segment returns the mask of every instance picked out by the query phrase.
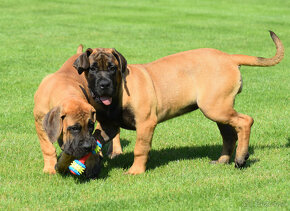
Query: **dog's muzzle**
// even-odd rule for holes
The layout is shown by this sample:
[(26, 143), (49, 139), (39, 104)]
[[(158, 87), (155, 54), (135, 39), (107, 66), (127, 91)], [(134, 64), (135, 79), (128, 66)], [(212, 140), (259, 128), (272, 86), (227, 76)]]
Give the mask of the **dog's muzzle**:
[(112, 97), (114, 90), (112, 81), (104, 78), (104, 79), (99, 80), (97, 84), (96, 85), (96, 89), (92, 90), (91, 88), (91, 93), (94, 99), (99, 103), (101, 103), (107, 106), (111, 104), (112, 102)]
[(84, 156), (96, 148), (96, 142), (93, 136), (90, 137), (85, 139), (84, 140), (75, 138), (71, 141), (69, 141), (65, 144), (64, 145), (64, 152), (77, 158), (80, 158)]

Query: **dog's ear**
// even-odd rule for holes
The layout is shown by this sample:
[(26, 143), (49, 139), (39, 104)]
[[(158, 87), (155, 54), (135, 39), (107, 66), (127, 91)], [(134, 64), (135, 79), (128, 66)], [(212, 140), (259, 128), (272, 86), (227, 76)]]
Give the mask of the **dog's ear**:
[(90, 66), (89, 59), (90, 54), (94, 51), (90, 48), (88, 48), (85, 52), (80, 55), (73, 64), (73, 65), (77, 70), (79, 74), (83, 74), (81, 73), (89, 69)]
[(124, 82), (126, 82), (125, 75), (127, 67), (127, 62), (123, 55), (117, 51), (117, 50), (113, 48), (113, 55), (115, 56), (119, 63), (121, 71), (122, 79), (123, 77)]
[(50, 142), (54, 143), (58, 138), (61, 134), (62, 130), (62, 118), (61, 116), (60, 107), (55, 107), (49, 111), (45, 116), (43, 122), (43, 127), (47, 134), (50, 141)]

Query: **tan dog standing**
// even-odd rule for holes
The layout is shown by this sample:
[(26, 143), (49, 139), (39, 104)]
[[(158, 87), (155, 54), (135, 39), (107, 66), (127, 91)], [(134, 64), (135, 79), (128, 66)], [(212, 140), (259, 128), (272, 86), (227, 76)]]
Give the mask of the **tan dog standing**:
[[(105, 49), (101, 48), (87, 49), (73, 64), (80, 74), (84, 72), (92, 95), (97, 103), (95, 107), (98, 121), (102, 124), (110, 119), (112, 127), (122, 127), (128, 129), (137, 129), (137, 138), (134, 153), (134, 162), (128, 172), (130, 174), (139, 174), (145, 171), (152, 140), (154, 129), (158, 123), (194, 110), (199, 108), (206, 117), (216, 122), (223, 139), (223, 149), (220, 157), (215, 163), (228, 163), (235, 147), (236, 141), (238, 141), (235, 160), (235, 167), (243, 167), (249, 156), (248, 151), (250, 132), (253, 120), (250, 116), (236, 112), (233, 107), (235, 96), (242, 90), (242, 78), (239, 70), (241, 65), (256, 66), (271, 66), (279, 63), (284, 55), (284, 49), (282, 43), (274, 33), (270, 32), (277, 49), (276, 55), (272, 58), (265, 58), (243, 55), (230, 55), (218, 50), (206, 48), (187, 51), (168, 56), (147, 64), (127, 65), (126, 59), (114, 49)], [(114, 149), (121, 152), (119, 140), (115, 138)]]
[[(72, 160), (80, 158), (92, 151), (96, 146), (96, 142), (95, 138), (92, 134), (94, 130), (94, 124), (96, 120), (96, 111), (89, 102), (94, 102), (89, 94), (88, 85), (84, 75), (79, 75), (72, 64), (80, 54), (73, 56), (68, 60), (64, 64), (57, 72), (44, 78), (35, 94), (34, 99), (35, 103), (34, 112), (36, 130), (38, 135), (44, 160), (44, 167), (43, 171), (46, 173), (55, 174), (56, 170), (60, 172), (64, 172), (68, 171), (68, 167)], [(86, 178), (94, 178), (98, 175), (100, 168), (100, 156), (97, 154), (90, 157), (86, 163)], [(63, 152), (57, 162), (56, 150), (53, 144), (57, 139)], [(102, 138), (97, 131), (94, 136), (103, 142)], [(108, 140), (108, 136), (104, 133), (102, 135)], [(115, 132), (112, 136), (116, 134)]]

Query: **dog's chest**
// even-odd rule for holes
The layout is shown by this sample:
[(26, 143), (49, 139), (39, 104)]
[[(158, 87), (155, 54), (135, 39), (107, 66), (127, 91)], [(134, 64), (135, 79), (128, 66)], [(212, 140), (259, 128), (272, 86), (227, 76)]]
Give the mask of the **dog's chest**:
[(122, 108), (122, 109), (120, 121), (120, 127), (125, 128), (123, 129), (135, 130), (136, 128), (135, 116), (134, 113), (130, 107), (126, 107)]
[(110, 121), (118, 125), (122, 128), (130, 130), (135, 130), (136, 128), (135, 116), (133, 110), (129, 107), (131, 106), (126, 106), (121, 108), (117, 107), (112, 107), (106, 110), (101, 111), (103, 112), (98, 112), (97, 116), (100, 121)]

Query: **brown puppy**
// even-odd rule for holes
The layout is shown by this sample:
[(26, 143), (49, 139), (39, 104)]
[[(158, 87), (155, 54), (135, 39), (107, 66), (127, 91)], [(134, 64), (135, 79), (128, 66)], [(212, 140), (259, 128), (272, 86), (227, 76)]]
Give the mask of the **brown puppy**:
[[(215, 163), (228, 163), (235, 147), (236, 141), (238, 141), (235, 160), (236, 167), (243, 167), (249, 156), (248, 151), (250, 132), (253, 120), (250, 116), (236, 112), (233, 107), (235, 96), (242, 90), (242, 78), (239, 70), (241, 65), (256, 66), (271, 66), (279, 63), (283, 59), (284, 51), (282, 43), (274, 33), (270, 32), (277, 49), (276, 55), (272, 58), (265, 58), (243, 55), (230, 55), (218, 50), (206, 48), (187, 51), (168, 56), (147, 64), (128, 65), (124, 57), (114, 49), (88, 49), (75, 61), (74, 65), (80, 74), (84, 71), (92, 95), (97, 103), (95, 107), (98, 120), (102, 123), (111, 120), (111, 126), (137, 130), (137, 138), (134, 153), (134, 163), (127, 173), (132, 174), (139, 174), (145, 171), (153, 134), (155, 128), (158, 123), (194, 110), (199, 108), (206, 117), (216, 122), (223, 139), (223, 149), (220, 157)], [(120, 145), (116, 139), (115, 148), (120, 149)]]
[[(92, 134), (94, 130), (94, 124), (96, 120), (96, 114), (95, 110), (89, 101), (94, 102), (89, 94), (88, 85), (84, 75), (79, 75), (72, 64), (80, 54), (73, 56), (65, 62), (63, 66), (55, 73), (44, 78), (35, 94), (34, 99), (35, 103), (34, 112), (36, 130), (38, 135), (44, 160), (44, 167), (43, 171), (46, 173), (55, 174), (56, 170), (60, 172), (64, 172), (68, 171), (68, 167), (72, 160), (80, 158), (92, 151), (96, 146), (96, 138), (102, 142), (103, 140), (99, 133), (95, 133), (95, 138)], [(90, 157), (86, 163), (87, 168), (85, 174), (87, 178), (96, 178), (100, 169), (100, 156), (97, 154)], [(63, 151), (58, 161), (56, 155), (56, 150), (53, 144), (57, 139), (60, 146)], [(109, 141), (109, 137), (103, 133), (104, 137)]]

